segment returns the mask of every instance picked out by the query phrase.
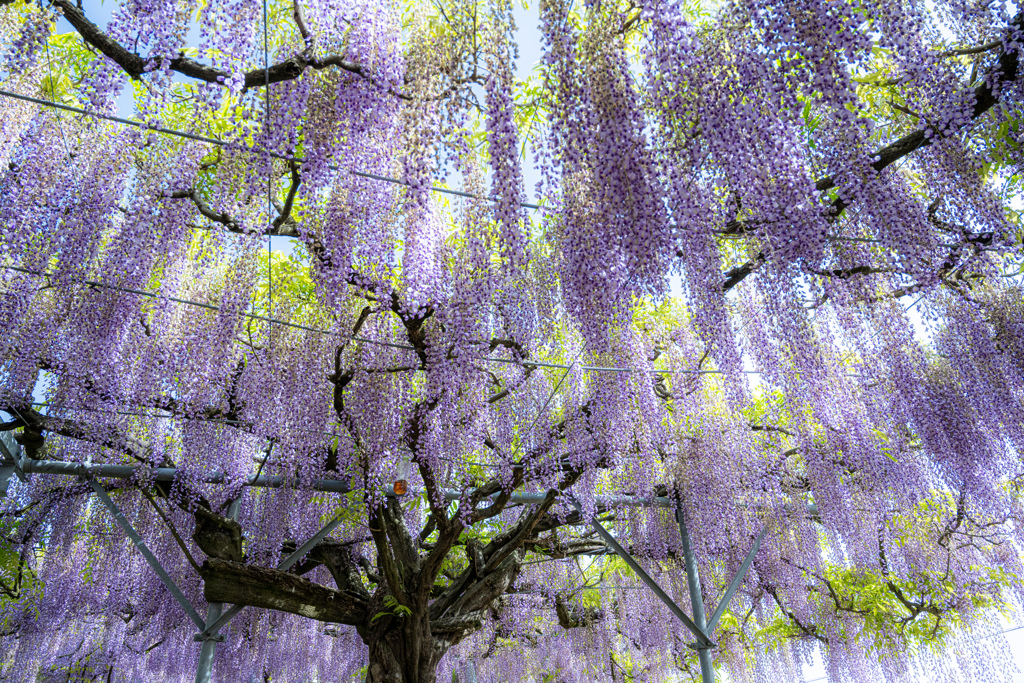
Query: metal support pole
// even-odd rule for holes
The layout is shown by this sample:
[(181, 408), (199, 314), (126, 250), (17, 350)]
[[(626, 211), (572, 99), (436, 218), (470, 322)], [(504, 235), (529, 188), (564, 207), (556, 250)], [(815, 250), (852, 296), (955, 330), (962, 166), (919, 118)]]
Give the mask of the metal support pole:
[[(702, 592), (696, 562), (692, 550), (688, 530), (685, 524), (682, 510), (677, 508), (676, 515), (680, 530), (687, 580), (695, 623), (702, 633), (707, 633), (707, 624), (705, 618)], [(701, 673), (702, 683), (715, 683), (715, 677), (713, 664), (708, 645), (698, 642), (696, 646)]]
[[(195, 680), (196, 683), (209, 683), (211, 679), (216, 643), (224, 640), (224, 636), (207, 636), (199, 634), (195, 637), (202, 642)], [(208, 604), (206, 620), (207, 624), (213, 623), (221, 615), (222, 603), (216, 602)]]
[[(593, 519), (592, 526), (602, 538), (626, 563), (634, 572), (674, 614), (695, 636), (699, 646), (708, 647), (715, 646), (703, 629), (687, 616), (683, 611), (654, 580), (598, 521)], [(574, 503), (581, 512), (579, 505)], [(700, 620), (703, 622), (703, 612)]]
[(25, 481), (26, 477), (21, 468), (21, 447), (7, 431), (0, 435), (0, 497), (6, 497), (12, 475), (16, 475), (20, 480)]
[[(202, 633), (196, 635), (196, 639), (202, 642), (195, 680), (195, 683), (210, 683), (216, 646), (216, 642), (223, 642), (225, 638), (223, 634), (210, 633), (210, 626), (220, 618), (223, 606), (221, 602), (212, 602), (207, 605), (206, 625)], [(237, 521), (240, 502), (240, 496), (231, 502), (228, 511), (228, 517)]]
[(15, 466), (14, 462), (6, 460), (0, 460), (0, 498), (5, 497), (8, 490), (11, 476), (15, 473)]

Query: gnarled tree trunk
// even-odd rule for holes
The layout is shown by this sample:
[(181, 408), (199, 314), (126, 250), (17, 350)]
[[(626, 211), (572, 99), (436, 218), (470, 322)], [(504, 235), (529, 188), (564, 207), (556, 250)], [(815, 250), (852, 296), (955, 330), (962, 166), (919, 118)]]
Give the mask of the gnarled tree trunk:
[(431, 631), (426, 613), (418, 615), (414, 614), (403, 617), (381, 617), (375, 623), (356, 629), (369, 649), (369, 661), (366, 683), (435, 683), (437, 666), (450, 645), (448, 642), (435, 638)]
[[(247, 564), (235, 558), (241, 553), (236, 530), (217, 515), (204, 515), (202, 530), (208, 551), (222, 557), (209, 557), (203, 565), (204, 595), (208, 601), (273, 609), (321, 621), (353, 626), (368, 648), (369, 662), (366, 683), (435, 683), (437, 666), (448, 649), (482, 627), (485, 618), (514, 583), (525, 557), (525, 546), (536, 528), (542, 532), (559, 525), (548, 512), (560, 490), (550, 488), (542, 503), (525, 508), (518, 522), (484, 543), (470, 537), (461, 545), (467, 561), (458, 573), (439, 580), (443, 563), (450, 557), (469, 517), (470, 523), (495, 516), (509, 502), (509, 492), (493, 482), (462, 503), (470, 513), (451, 515), (427, 496), (434, 522), (415, 538), (408, 530), (400, 501), (391, 497), (371, 512), (369, 528), (376, 550), (376, 566), (353, 553), (345, 544), (325, 539), (290, 571)], [(320, 585), (301, 576), (321, 564), (328, 568), (337, 588)], [(581, 472), (569, 470), (560, 485), (567, 489)], [(423, 542), (436, 529), (436, 541)], [(431, 472), (424, 468), (424, 478), (433, 482)], [(485, 509), (475, 509), (486, 500), (491, 501)]]

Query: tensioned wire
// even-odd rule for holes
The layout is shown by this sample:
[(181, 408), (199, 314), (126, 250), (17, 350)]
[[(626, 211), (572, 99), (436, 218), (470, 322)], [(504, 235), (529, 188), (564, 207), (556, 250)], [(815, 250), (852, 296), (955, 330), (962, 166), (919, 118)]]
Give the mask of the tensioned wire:
[[(52, 108), (59, 109), (156, 132), (253, 153), (263, 153), (270, 157), (298, 163), (305, 163), (304, 159), (257, 148), (246, 148), (236, 144), (159, 126), (150, 126), (143, 123), (15, 93), (0, 89), (1, 95)], [(243, 314), (248, 318), (261, 320), (271, 325), (277, 324), (321, 334), (340, 336), (363, 342), (410, 350), (414, 350), (413, 346), (378, 340), (374, 340), (322, 330), (265, 316)], [(219, 307), (174, 297), (162, 297), (157, 294), (90, 281), (82, 280), (83, 284), (102, 287), (133, 294), (157, 298), (162, 298), (179, 303), (198, 306), (219, 311)], [(447, 188), (431, 186), (429, 190), (456, 196), (487, 201), (486, 197)], [(354, 170), (350, 170), (351, 175), (407, 186), (402, 180)], [(718, 370), (652, 370), (652, 374), (724, 374)], [(634, 372), (631, 368), (591, 366), (580, 366), (582, 370), (614, 372)], [(570, 369), (572, 365), (523, 361), (524, 365), (565, 369)], [(826, 240), (867, 241), (866, 238), (843, 237), (828, 235)], [(269, 89), (265, 88), (265, 115), (269, 118)], [(266, 27), (267, 19), (265, 11), (264, 60), (268, 60)], [(46, 274), (10, 266), (3, 267), (42, 276)], [(531, 209), (542, 209), (540, 205), (520, 202), (520, 206)], [(515, 362), (507, 359), (487, 358), (493, 362)], [(268, 178), (268, 203), (270, 199), (272, 181)], [(268, 300), (272, 295), (272, 283), (268, 281)], [(759, 372), (743, 370), (743, 374), (763, 374)], [(341, 170), (335, 165), (328, 165), (333, 170)], [(268, 277), (272, 267), (268, 260)]]
[[(270, 157), (302, 164), (306, 163), (303, 158), (255, 148), (247, 148), (237, 144), (159, 126), (150, 126), (144, 123), (79, 108), (15, 93), (0, 89), (1, 95), (48, 107), (59, 109), (152, 131), (257, 154), (265, 154)], [(489, 198), (462, 191), (431, 185), (429, 189), (435, 192), (466, 198), (490, 201)], [(354, 170), (348, 170), (352, 175), (410, 187), (409, 183), (395, 178)], [(881, 241), (873, 238), (851, 237), (836, 235), (825, 235), (826, 241), (843, 241), (876, 243)], [(753, 234), (718, 234), (715, 236), (727, 239), (742, 239), (758, 236)], [(538, 204), (520, 202), (519, 205), (524, 208), (540, 210), (545, 207)], [(266, 111), (269, 118), (269, 85), (265, 88), (266, 98)], [(328, 164), (329, 168), (336, 171), (343, 170), (334, 164)], [(952, 244), (940, 244), (941, 247), (953, 247), (958, 245)], [(271, 191), (268, 178), (268, 199)], [(266, 45), (265, 46), (265, 63), (267, 62)]]
[[(47, 107), (54, 108), (155, 132), (256, 154), (265, 154), (272, 158), (299, 163), (307, 163), (303, 158), (228, 142), (205, 136), (185, 132), (156, 125), (147, 125), (146, 123), (90, 111), (80, 108), (45, 100), (0, 89), (0, 95)], [(347, 170), (354, 176), (411, 187), (408, 182), (382, 175), (355, 170)], [(432, 185), (427, 189), (436, 192), (465, 198), (491, 201), (489, 198), (462, 191)], [(519, 205), (524, 208), (538, 210), (544, 208), (538, 204), (520, 202)], [(331, 170), (339, 171), (344, 170), (334, 164), (327, 164)]]
[[(307, 162), (303, 158), (228, 142), (205, 136), (185, 132), (160, 126), (152, 126), (145, 123), (49, 101), (0, 89), (0, 95), (32, 103), (46, 107), (54, 108), (155, 132), (256, 154), (266, 154), (270, 157), (302, 164)], [(431, 185), (428, 189), (435, 192), (466, 198), (491, 202), (490, 198), (458, 190)], [(348, 170), (350, 174), (362, 178), (377, 180), (410, 187), (408, 182), (382, 175), (355, 170)], [(826, 241), (868, 241), (869, 238), (847, 237), (835, 235), (826, 235)], [(540, 210), (546, 207), (540, 204), (520, 202), (519, 206), (529, 209)], [(719, 237), (737, 239), (747, 237), (747, 235), (718, 235)], [(344, 170), (334, 164), (327, 164), (331, 170), (339, 171)]]
[[(254, 148), (249, 148), (215, 139), (157, 126), (149, 126), (143, 123), (115, 116), (107, 115), (11, 92), (0, 89), (1, 95), (37, 104), (140, 128), (193, 140), (255, 153), (264, 153), (270, 157), (300, 163), (306, 163), (302, 158)], [(412, 346), (374, 340), (363, 339), (340, 333), (334, 333), (276, 319), (271, 316), (245, 315), (250, 318), (263, 320), (271, 326), (278, 324), (322, 334), (344, 336), (357, 341), (413, 350)], [(409, 186), (402, 180), (350, 169), (350, 174), (360, 177)], [(429, 190), (456, 196), (487, 201), (486, 197), (432, 185)], [(654, 374), (724, 374), (716, 370), (678, 370), (672, 371), (650, 370)], [(162, 298), (155, 294), (87, 281), (82, 282), (91, 286), (99, 286), (141, 295)], [(631, 368), (581, 366), (582, 370), (616, 372), (634, 372)], [(214, 310), (221, 310), (214, 306), (166, 296), (169, 301), (200, 306)], [(571, 365), (530, 362), (523, 362), (524, 365), (568, 369)], [(846, 237), (827, 235), (826, 241), (868, 241), (867, 238)], [(273, 263), (268, 254), (268, 301), (272, 303), (272, 284), (269, 279)], [(265, 89), (266, 115), (269, 119), (269, 86)], [(532, 209), (542, 209), (540, 205), (520, 202), (521, 207)], [(743, 370), (742, 374), (764, 374), (759, 371)], [(509, 360), (488, 358), (493, 362), (514, 362)], [(271, 194), (270, 181), (268, 177), (268, 203)], [(265, 63), (268, 60), (265, 30)], [(340, 170), (336, 165), (330, 164), (331, 170)], [(268, 234), (268, 252), (270, 248)], [(23, 269), (5, 266), (17, 270)]]
[[(325, 330), (257, 314), (249, 313), (239, 313), (241, 317), (328, 336), (338, 337), (364, 343), (404, 350), (416, 351), (413, 345), (368, 338), (336, 331)], [(75, 279), (53, 285), (66, 284), (80, 284), (88, 287), (109, 289), (115, 291), (202, 308), (218, 312), (222, 310), (220, 306), (155, 293), (96, 281)], [(573, 365), (527, 360), (517, 361), (513, 359), (485, 357), (483, 361), (556, 369), (570, 369)], [(646, 372), (657, 375), (714, 375), (725, 374), (720, 370), (661, 370), (652, 368)], [(579, 365), (580, 370), (586, 371), (628, 373), (636, 372), (636, 368)], [(0, 265), (1, 268), (40, 277), (53, 277), (53, 273), (32, 270), (12, 265)], [(741, 374), (764, 374), (759, 370), (741, 370)]]
[[(265, 153), (270, 157), (298, 163), (305, 163), (303, 159), (256, 148), (246, 148), (216, 139), (157, 126), (149, 126), (143, 123), (44, 100), (0, 89), (0, 95), (33, 103), (131, 126), (206, 143), (257, 153)], [(362, 338), (337, 332), (332, 332), (256, 314), (242, 314), (247, 318), (264, 321), (271, 325), (277, 324), (320, 334), (343, 337), (362, 342), (409, 350), (416, 350), (411, 345)], [(178, 303), (206, 308), (210, 310), (220, 311), (220, 307), (173, 297), (165, 297), (152, 293), (93, 281), (81, 280), (82, 284), (154, 298), (163, 298)], [(724, 374), (718, 370), (652, 370), (651, 374), (694, 374)], [(408, 186), (406, 182), (389, 177), (352, 170), (352, 175)], [(432, 191), (473, 199), (488, 200), (484, 197), (446, 188), (431, 186)], [(633, 372), (631, 368), (593, 366), (579, 366), (584, 371)], [(523, 365), (563, 369), (570, 369), (572, 365), (531, 361), (522, 361)], [(2, 266), (8, 269), (46, 277), (51, 274), (10, 266)], [(540, 210), (540, 205), (520, 202), (521, 207)], [(487, 361), (511, 363), (515, 360), (488, 358)], [(266, 94), (266, 112), (269, 117), (269, 90)], [(743, 374), (763, 374), (759, 372), (743, 370)], [(272, 295), (268, 281), (268, 297)], [(271, 192), (268, 179), (268, 200)], [(334, 165), (328, 165), (334, 170), (340, 170)], [(839, 237), (831, 237), (828, 239), (848, 239)], [(268, 274), (272, 264), (268, 264)], [(265, 44), (265, 62), (267, 57)]]

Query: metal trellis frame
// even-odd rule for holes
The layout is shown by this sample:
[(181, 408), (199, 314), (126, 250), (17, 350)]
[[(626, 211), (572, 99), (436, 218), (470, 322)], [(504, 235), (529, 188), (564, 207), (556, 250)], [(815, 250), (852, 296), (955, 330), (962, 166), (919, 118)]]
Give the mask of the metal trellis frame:
[(675, 602), (603, 526), (600, 522), (595, 519), (590, 522), (592, 526), (602, 538), (626, 563), (633, 571), (670, 610), (693, 634), (697, 640), (697, 647), (700, 649), (713, 647), (714, 644), (706, 633), (703, 625), (690, 618)]
[[(73, 476), (79, 476), (87, 471), (90, 476), (118, 479), (130, 479), (137, 476), (161, 482), (172, 482), (178, 472), (177, 468), (154, 468), (143, 466), (103, 464), (86, 465), (81, 463), (32, 459), (7, 453), (0, 461), (0, 476), (5, 472), (25, 475), (34, 473)], [(636, 507), (672, 507), (672, 500), (663, 496), (646, 497), (623, 495), (599, 495), (594, 500), (603, 507), (629, 506)], [(262, 488), (284, 488), (297, 485), (299, 481), (295, 478), (278, 475), (250, 475), (241, 485), (245, 487)], [(309, 482), (303, 482), (303, 488), (315, 491), (344, 494), (357, 490), (350, 479), (316, 479)], [(546, 492), (527, 492), (512, 495), (509, 502), (518, 505), (542, 503), (545, 499)], [(222, 472), (213, 472), (202, 477), (201, 482), (209, 484), (223, 484), (228, 480)], [(447, 501), (461, 500), (467, 492), (454, 489), (447, 489), (442, 492)], [(419, 495), (423, 491), (411, 486), (409, 495)], [(388, 489), (385, 494), (392, 496), (396, 495)], [(0, 441), (0, 449), (7, 450)]]
[[(138, 466), (93, 464), (35, 460), (26, 457), (18, 444), (6, 432), (0, 438), (0, 494), (5, 495), (11, 474), (27, 481), (27, 475), (34, 473), (73, 476), (86, 479), (100, 501), (110, 512), (199, 630), (194, 640), (202, 643), (195, 683), (210, 683), (216, 642), (224, 642), (225, 635), (218, 632), (245, 606), (234, 606), (225, 611), (221, 603), (209, 603), (205, 621), (201, 618), (99, 482), (98, 478), (126, 479), (147, 474), (155, 481), (173, 481), (177, 468), (150, 468)], [(641, 580), (672, 612), (697, 639), (691, 646), (697, 650), (703, 683), (714, 683), (714, 670), (709, 650), (716, 647), (711, 635), (746, 575), (768, 530), (767, 524), (759, 533), (712, 616), (706, 620), (699, 576), (682, 510), (672, 499), (664, 496), (647, 498), (621, 495), (596, 497), (596, 502), (603, 507), (623, 506), (675, 508), (681, 536), (684, 563), (694, 617), (690, 618), (597, 519), (590, 520), (591, 525), (613, 552), (620, 556)], [(344, 521), (340, 513), (277, 565), (278, 570), (287, 571)], [(245, 482), (246, 486), (279, 488), (296, 484), (295, 480), (279, 476), (253, 475)], [(316, 480), (307, 488), (338, 493), (347, 493), (353, 490), (351, 481)], [(546, 492), (514, 494), (509, 502), (520, 504), (536, 504), (546, 499)], [(443, 492), (447, 500), (458, 500), (469, 492), (448, 489)], [(204, 483), (225, 483), (225, 476), (215, 472), (203, 478)], [(229, 516), (236, 517), (239, 501), (235, 498), (229, 509)], [(807, 505), (808, 514), (817, 515), (817, 510), (813, 503)], [(576, 500), (569, 500), (582, 516), (582, 508)]]
[[(716, 646), (711, 637), (717, 624), (748, 572), (769, 528), (766, 524), (757, 536), (710, 620), (705, 619), (705, 607), (696, 560), (692, 550), (689, 532), (685, 522), (682, 507), (676, 507), (676, 519), (679, 525), (684, 565), (693, 615), (692, 620), (595, 517), (590, 524), (614, 552), (619, 555), (648, 588), (657, 596), (696, 638), (696, 642), (690, 646), (696, 650), (703, 683), (714, 683), (715, 679), (713, 662), (709, 651)], [(574, 506), (582, 513), (580, 505), (574, 501)], [(813, 513), (818, 513), (815, 506)]]

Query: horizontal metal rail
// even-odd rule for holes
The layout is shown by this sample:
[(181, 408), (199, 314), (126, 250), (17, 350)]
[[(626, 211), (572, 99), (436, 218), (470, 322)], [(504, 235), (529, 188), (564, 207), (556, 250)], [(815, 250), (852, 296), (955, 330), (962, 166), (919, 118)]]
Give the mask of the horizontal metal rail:
[[(173, 481), (178, 472), (177, 468), (153, 468), (132, 465), (92, 464), (22, 458), (13, 462), (5, 458), (0, 460), (0, 466), (13, 465), (15, 470), (27, 474), (33, 473), (127, 479), (140, 475), (155, 481)], [(307, 482), (301, 482), (295, 478), (278, 475), (251, 475), (241, 484), (246, 487), (265, 488), (281, 488), (292, 487), (325, 492), (348, 493), (358, 490), (350, 480), (318, 479)], [(594, 497), (595, 504), (603, 508), (626, 507), (646, 507), (675, 508), (675, 501), (665, 496), (646, 497), (631, 495), (599, 495)], [(547, 491), (512, 493), (510, 504), (538, 504), (545, 501)], [(463, 491), (446, 488), (442, 493), (447, 501), (454, 501), (473, 494), (473, 490)], [(215, 472), (201, 477), (203, 483), (221, 484), (229, 482), (223, 473)], [(806, 503), (806, 515), (816, 517), (820, 514), (815, 503)], [(424, 493), (423, 489), (411, 488), (408, 495), (416, 496)], [(386, 491), (386, 495), (394, 496), (394, 492)], [(785, 509), (792, 510), (792, 505), (786, 505)]]
[[(177, 468), (153, 468), (131, 465), (91, 464), (23, 458), (13, 464), (8, 459), (0, 460), (0, 465), (14, 465), (14, 469), (29, 474), (35, 473), (74, 476), (85, 475), (104, 478), (129, 479), (139, 475), (157, 481), (167, 482), (173, 481), (178, 472)], [(352, 486), (351, 480), (316, 479), (310, 482), (300, 482), (294, 478), (277, 475), (252, 475), (241, 484), (246, 487), (267, 488), (296, 487), (311, 490), (338, 493), (347, 493), (360, 489)], [(667, 497), (646, 498), (622, 495), (595, 496), (598, 505), (605, 507), (627, 506), (648, 507), (670, 507), (672, 503)], [(544, 501), (546, 492), (512, 494), (510, 502), (516, 504), (536, 504)], [(222, 484), (228, 481), (223, 473), (214, 472), (201, 477), (203, 483)], [(447, 501), (461, 500), (465, 495), (472, 495), (472, 491), (464, 492), (447, 488), (443, 493)], [(413, 488), (410, 493), (417, 496), (424, 491)]]
[[(178, 468), (149, 468), (141, 466), (102, 464), (91, 464), (44, 460), (34, 460), (26, 458), (20, 461), (20, 469), (27, 474), (35, 473), (127, 479), (140, 475), (158, 481), (173, 481), (178, 472)], [(281, 488), (295, 486), (299, 483), (296, 479), (277, 475), (252, 475), (243, 482), (243, 486), (270, 488)], [(353, 490), (350, 481), (339, 480), (317, 479), (309, 486), (302, 487), (320, 491), (342, 493), (347, 493)], [(213, 473), (201, 477), (203, 483), (223, 484), (229, 482), (223, 473)]]

